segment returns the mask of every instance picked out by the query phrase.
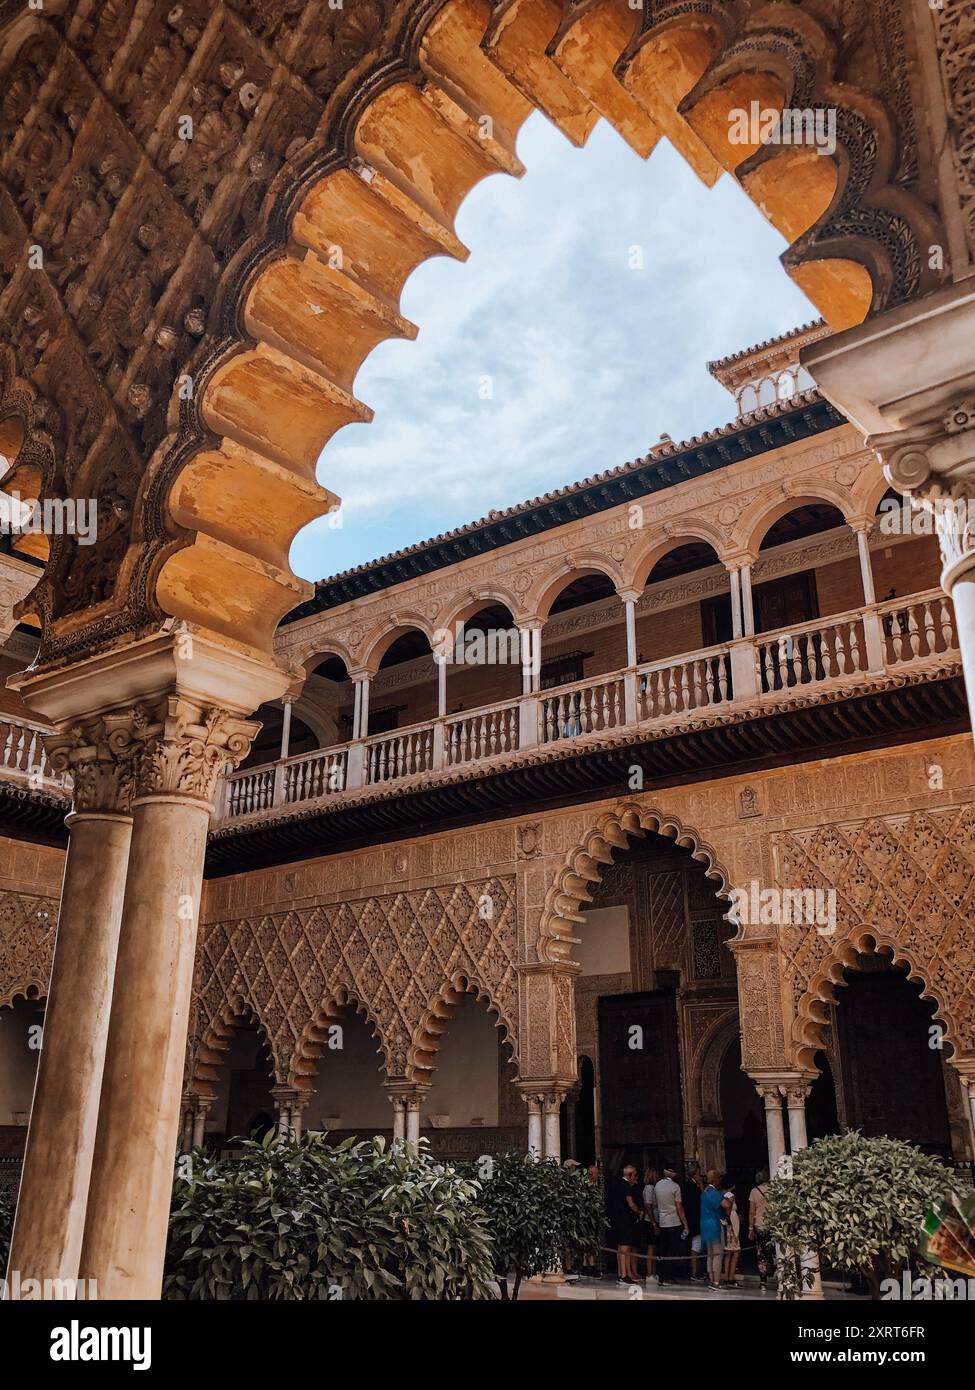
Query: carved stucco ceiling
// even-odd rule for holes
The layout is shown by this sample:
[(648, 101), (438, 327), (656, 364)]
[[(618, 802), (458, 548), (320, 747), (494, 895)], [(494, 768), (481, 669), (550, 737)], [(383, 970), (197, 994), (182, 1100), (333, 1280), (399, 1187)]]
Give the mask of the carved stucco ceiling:
[[(154, 623), (163, 613), (155, 585), (168, 556), (188, 542), (169, 510), (170, 487), (191, 458), (221, 442), (200, 418), (202, 389), (250, 339), (242, 308), (262, 269), (289, 247), (294, 211), (318, 179), (350, 163), (354, 123), (379, 91), (418, 73), (418, 39), (442, 0), (195, 0), (161, 3), (132, 0), (49, 0), (39, 9), (0, 0), (0, 324), (0, 421), (15, 413), (26, 426), (20, 465), (36, 471), (51, 496), (98, 497), (98, 542), (82, 547), (69, 536), (54, 537), (47, 575), (32, 601), (45, 626), (44, 656), (69, 656)], [(820, 236), (845, 256), (854, 242), (869, 240), (887, 269), (874, 282), (875, 307), (929, 288), (915, 228), (934, 219), (925, 201), (910, 65), (898, 6), (889, 0), (824, 0), (812, 7), (818, 35), (803, 52), (801, 13), (793, 30), (748, 28), (757, 4), (648, 4), (643, 35), (699, 11), (729, 42), (711, 67), (718, 76), (758, 62), (789, 72), (795, 98), (814, 101), (826, 77), (860, 84), (842, 113), (841, 136), (850, 161), (850, 195)], [(890, 181), (883, 210), (869, 203), (871, 188)], [(306, 592), (284, 581), (283, 611)], [(314, 481), (302, 505), (315, 515)], [(564, 7), (569, 17), (591, 9), (587, 3)], [(801, 252), (815, 260), (824, 250), (810, 243)], [(512, 0), (500, 0), (495, 17), (511, 12)]]

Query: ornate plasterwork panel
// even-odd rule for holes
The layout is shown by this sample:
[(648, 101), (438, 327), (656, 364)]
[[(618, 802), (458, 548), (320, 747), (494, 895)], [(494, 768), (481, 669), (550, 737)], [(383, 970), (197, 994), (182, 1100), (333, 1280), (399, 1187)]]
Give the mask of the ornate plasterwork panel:
[(836, 932), (826, 933), (814, 926), (780, 926), (778, 932), (783, 957), (783, 978), (794, 1013), (801, 1016), (808, 1001), (803, 997), (825, 977), (838, 978), (836, 963), (845, 941), (858, 940), (865, 931), (883, 948), (893, 949), (895, 960), (905, 961), (938, 1005), (955, 1051), (975, 1049), (975, 808), (971, 804), (792, 830), (776, 836), (780, 884), (836, 892)]
[(30, 991), (39, 996), (46, 995), (53, 956), (58, 904), (56, 899), (24, 893), (0, 890), (0, 1007), (10, 1007), (17, 996), (25, 995)]
[[(515, 878), (499, 876), (420, 890), (351, 899), (347, 901), (202, 925), (196, 975), (194, 1019), (190, 1039), (190, 1063), (216, 1021), (225, 1015), (228, 1005), (238, 999), (251, 1009), (265, 1031), (282, 1085), (293, 1072), (301, 1041), (330, 1002), (347, 996), (368, 1016), (384, 1049), (388, 1076), (407, 1077), (410, 1070), (408, 1055), (432, 1006), (461, 978), (496, 1012), (517, 1055), (517, 995), (514, 966), (517, 935)], [(486, 900), (490, 900), (490, 920), (483, 915)]]
[(971, 5), (962, 0), (946, 0), (941, 6), (931, 6), (936, 33), (939, 57), (947, 99), (951, 151), (957, 183), (970, 259), (975, 260), (975, 77), (975, 17)]

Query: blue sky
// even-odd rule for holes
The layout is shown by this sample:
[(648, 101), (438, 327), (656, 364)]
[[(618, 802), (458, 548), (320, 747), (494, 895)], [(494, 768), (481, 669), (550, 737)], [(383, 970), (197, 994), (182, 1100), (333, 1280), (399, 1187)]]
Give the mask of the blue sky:
[(665, 141), (643, 162), (601, 121), (583, 150), (574, 149), (544, 118), (535, 114), (522, 129), (518, 152), (528, 171), (521, 181), (499, 176), (482, 180), (461, 208), (456, 230), (472, 253), (465, 264), (437, 257), (417, 269), (404, 288), (401, 311), (421, 329), (415, 343), (383, 343), (362, 366), (354, 390), (376, 412), (373, 424), (346, 427), (328, 444), (319, 463), (319, 480), (343, 498), (341, 517), (313, 522), (295, 539), (291, 564), (306, 579), (324, 578), (544, 492), (642, 455), (666, 431), (676, 441), (726, 422), (734, 415), (732, 398), (709, 376), (705, 363), (818, 316), (777, 262), (785, 243), (728, 175), (708, 191)]

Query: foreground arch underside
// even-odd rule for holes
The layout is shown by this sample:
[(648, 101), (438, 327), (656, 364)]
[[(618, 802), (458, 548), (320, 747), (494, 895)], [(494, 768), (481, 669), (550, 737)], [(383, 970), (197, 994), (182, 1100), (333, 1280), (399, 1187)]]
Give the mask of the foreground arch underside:
[[(259, 227), (231, 259), (217, 211), (231, 218), (234, 174), (226, 164), (205, 165), (162, 143), (141, 194), (165, 200), (170, 182), (184, 199), (162, 236), (109, 215), (101, 254), (93, 257), (77, 217), (62, 232), (71, 254), (27, 281), (16, 271), (6, 293), (9, 308), (40, 287), (46, 316), (63, 320), (33, 369), (17, 345), (7, 391), (26, 416), (25, 461), (37, 457), (48, 492), (80, 484), (99, 494), (110, 479), (123, 521), (90, 555), (58, 537), (47, 575), (28, 604), (43, 618), (45, 648), (51, 656), (78, 654), (104, 633), (137, 629), (166, 613), (267, 653), (278, 619), (307, 592), (290, 574), (286, 555), (295, 530), (336, 501), (314, 481), (318, 454), (337, 428), (370, 415), (351, 393), (358, 366), (380, 340), (416, 333), (396, 310), (406, 276), (429, 255), (466, 256), (452, 227), (469, 189), (490, 173), (521, 173), (514, 147), (519, 126), (539, 108), (575, 143), (583, 143), (598, 119), (608, 119), (644, 158), (665, 135), (709, 184), (728, 168), (792, 244), (784, 264), (836, 328), (858, 323), (867, 313), (923, 295), (943, 277), (922, 254), (941, 234), (916, 176), (918, 129), (908, 127), (840, 69), (829, 28), (791, 4), (770, 11), (744, 4), (631, 8), (622, 0), (561, 4), (554, 0), (450, 0), (436, 5), (372, 0), (357, 16), (327, 9), (323, 18), (340, 43), (347, 23), (360, 58), (334, 90), (310, 141), (314, 102), (299, 112), (271, 98), (270, 68), (222, 4), (202, 31), (203, 51), (227, 57), (220, 80), (230, 91), (219, 119), (264, 161), (273, 123), (276, 177), (260, 184)], [(47, 174), (48, 206), (59, 211), (58, 160), (67, 158), (63, 184), (94, 137), (96, 112), (130, 160), (132, 136), (104, 104), (121, 99), (130, 120), (138, 113), (137, 87), (123, 85), (118, 63), (90, 74), (62, 44), (61, 19), (33, 16), (11, 27), (8, 61), (24, 60), (23, 99), (43, 109), (57, 73), (66, 91), (44, 120), (69, 118), (82, 94), (95, 92), (93, 114)], [(113, 238), (150, 239), (149, 257), (132, 268), (167, 361), (133, 351), (127, 370), (76, 311), (82, 297), (117, 317), (125, 306), (102, 291)], [(100, 386), (107, 424), (63, 477), (59, 376), (44, 367), (73, 353), (85, 376), (85, 340), (107, 372)], [(734, 114), (754, 102), (764, 111), (829, 109), (838, 114), (833, 154), (816, 153), (809, 145), (761, 146), (736, 135)], [(13, 126), (7, 233), (16, 241), (30, 241), (30, 197), (17, 187), (46, 145), (29, 109), (21, 127)], [(316, 21), (309, 14), (295, 30), (270, 27), (276, 62), (298, 64)], [(156, 26), (187, 43), (190, 14), (175, 11), (134, 26), (141, 51), (150, 55)], [(212, 265), (186, 248), (196, 208)], [(64, 38), (88, 39), (87, 15), (66, 23)], [(170, 113), (158, 114), (153, 140), (172, 140)], [(113, 18), (120, 41), (130, 20), (124, 5)], [(180, 266), (160, 295), (159, 270)], [(132, 428), (141, 432), (141, 460), (132, 448)], [(369, 50), (378, 40), (388, 50), (378, 61)], [(170, 329), (182, 312), (191, 328)], [(217, 179), (212, 205), (203, 195)]]

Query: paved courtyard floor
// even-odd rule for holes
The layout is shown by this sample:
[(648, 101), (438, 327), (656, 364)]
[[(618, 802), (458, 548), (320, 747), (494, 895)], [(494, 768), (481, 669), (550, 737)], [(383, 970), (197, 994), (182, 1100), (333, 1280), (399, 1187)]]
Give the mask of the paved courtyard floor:
[[(523, 1282), (519, 1294), (519, 1300), (637, 1301), (740, 1301), (744, 1300), (776, 1302), (774, 1286), (763, 1293), (757, 1279), (749, 1279), (746, 1275), (743, 1289), (710, 1290), (707, 1286), (689, 1283), (660, 1287), (654, 1279), (626, 1287), (618, 1285), (614, 1279), (599, 1279), (584, 1277), (572, 1283), (559, 1283), (531, 1280)], [(862, 1301), (858, 1296), (845, 1292), (840, 1285), (827, 1284), (823, 1293), (827, 1300)]]

